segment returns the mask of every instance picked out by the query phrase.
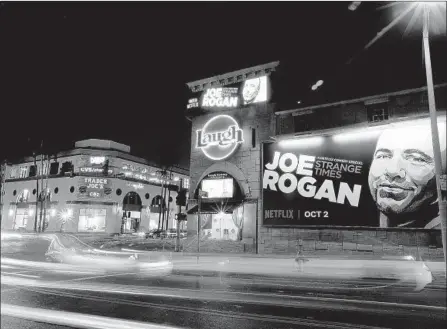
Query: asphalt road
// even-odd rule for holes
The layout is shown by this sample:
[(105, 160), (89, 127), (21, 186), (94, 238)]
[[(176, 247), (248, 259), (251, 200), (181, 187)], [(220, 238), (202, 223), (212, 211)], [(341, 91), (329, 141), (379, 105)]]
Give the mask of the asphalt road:
[(158, 325), (157, 329), (178, 328), (200, 328), (215, 329), (242, 328), (246, 329), (299, 328), (403, 328), (407, 329), (418, 328), (436, 329), (446, 327), (446, 289), (445, 278), (435, 273), (435, 281), (419, 292), (414, 292), (412, 285), (373, 279), (332, 279), (304, 276), (258, 275), (215, 271), (219, 264), (212, 271), (195, 263), (194, 259), (174, 259), (174, 270), (170, 276), (137, 277), (132, 273), (98, 275), (76, 272), (53, 272), (39, 266), (32, 268), (26, 266), (2, 264), (1, 297), (2, 307), (1, 328), (66, 328), (70, 327), (85, 328), (156, 328), (150, 324)]

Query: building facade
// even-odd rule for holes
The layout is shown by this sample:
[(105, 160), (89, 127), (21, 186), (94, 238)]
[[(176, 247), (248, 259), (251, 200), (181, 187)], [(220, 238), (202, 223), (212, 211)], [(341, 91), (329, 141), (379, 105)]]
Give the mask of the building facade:
[[(371, 252), (389, 254), (408, 252), (423, 254), (427, 252), (442, 253), (432, 146), (426, 89), (420, 88), (302, 108), (281, 108), (272, 96), (275, 91), (274, 76), (279, 66), (278, 62), (259, 66), (188, 83), (192, 95), (187, 104), (186, 114), (192, 121), (191, 163), (190, 168), (191, 184), (188, 217), (188, 240), (199, 232), (201, 251), (268, 253), (294, 254), (300, 249), (317, 252)], [(444, 175), (445, 173), (446, 83), (435, 87)], [(193, 251), (198, 247), (191, 241), (189, 250)]]
[(2, 228), (7, 230), (84, 232), (113, 234), (146, 231), (160, 227), (173, 229), (177, 223), (174, 219), (177, 212), (175, 201), (179, 187), (189, 188), (188, 171), (180, 168), (174, 168), (165, 171), (143, 159), (131, 155), (129, 146), (110, 141), (92, 139), (76, 142), (74, 149), (49, 156), (28, 157), (17, 163), (8, 163), (5, 167), (3, 190)]

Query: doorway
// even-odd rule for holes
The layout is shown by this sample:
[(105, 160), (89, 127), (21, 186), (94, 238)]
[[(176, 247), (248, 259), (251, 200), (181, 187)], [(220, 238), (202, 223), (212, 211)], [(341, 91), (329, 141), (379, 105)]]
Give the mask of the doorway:
[(137, 192), (128, 192), (125, 196), (123, 200), (123, 206), (122, 229), (122, 233), (133, 233), (138, 231), (140, 227), (141, 220), (141, 216), (142, 202), (140, 197)]

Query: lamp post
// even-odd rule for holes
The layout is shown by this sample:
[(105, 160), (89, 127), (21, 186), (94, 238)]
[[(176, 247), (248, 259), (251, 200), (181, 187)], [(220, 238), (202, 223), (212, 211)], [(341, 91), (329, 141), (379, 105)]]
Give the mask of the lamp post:
[[(414, 13), (407, 28), (409, 31), (416, 21), (421, 8), (423, 12), (423, 46), (426, 74), (427, 88), (432, 140), (432, 145), (434, 153), (435, 174), (436, 180), (440, 222), (443, 247), (444, 261), (446, 263), (446, 213), (447, 201), (445, 198), (446, 188), (445, 175), (442, 174), (442, 160), (440, 146), (437, 118), (432, 71), (430, 50), (429, 43), (429, 20), (430, 6), (437, 10), (436, 6), (444, 4), (445, 9), (445, 3), (439, 2), (425, 2), (413, 2), (386, 27), (379, 32), (364, 48), (364, 51), (370, 47), (410, 12), (414, 9)], [(393, 3), (382, 6), (377, 10), (388, 8), (399, 4), (399, 2), (393, 2)], [(352, 5), (353, 11), (358, 7), (359, 2), (356, 6)]]
[(436, 107), (432, 71), (429, 41), (429, 31), (428, 27), (429, 19), (429, 11), (428, 4), (422, 1), (423, 9), (423, 46), (425, 63), (429, 109), (432, 135), (432, 142), (434, 154), (434, 158), (436, 179), (437, 190), (439, 209), (439, 214), (441, 222), (441, 229), (444, 258), (445, 263), (446, 261), (446, 205), (447, 201), (443, 197), (441, 187), (442, 166), (442, 162), (438, 129)]

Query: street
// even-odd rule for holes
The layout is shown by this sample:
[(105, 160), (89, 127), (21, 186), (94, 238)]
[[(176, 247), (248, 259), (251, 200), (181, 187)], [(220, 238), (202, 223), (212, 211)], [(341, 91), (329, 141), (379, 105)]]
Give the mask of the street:
[[(306, 271), (283, 275), (261, 273), (257, 276), (243, 270), (242, 260), (251, 268), (260, 260), (214, 257), (183, 257), (174, 254), (172, 261), (174, 265), (172, 275), (160, 277), (140, 278), (130, 273), (99, 275), (71, 272), (53, 272), (44, 266), (40, 268), (15, 265), (2, 257), (2, 328), (57, 328), (76, 327), (103, 328), (124, 327), (123, 323), (118, 324), (113, 321), (125, 320), (129, 327), (152, 328), (151, 324), (182, 328), (384, 328), (443, 328), (445, 324), (446, 289), (445, 278), (434, 272), (434, 281), (419, 292), (415, 292), (412, 286), (378, 279), (347, 279), (308, 276)], [(99, 316), (99, 319), (79, 315)], [(17, 308), (13, 306), (27, 307), (32, 309)], [(233, 268), (227, 266), (233, 263)]]

